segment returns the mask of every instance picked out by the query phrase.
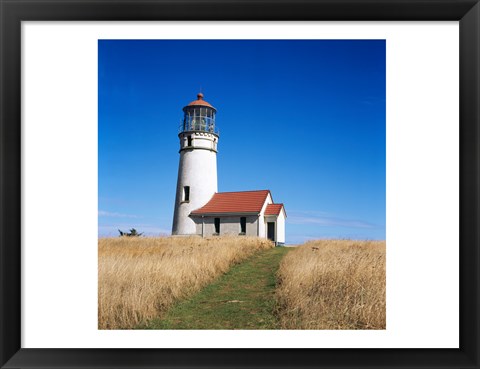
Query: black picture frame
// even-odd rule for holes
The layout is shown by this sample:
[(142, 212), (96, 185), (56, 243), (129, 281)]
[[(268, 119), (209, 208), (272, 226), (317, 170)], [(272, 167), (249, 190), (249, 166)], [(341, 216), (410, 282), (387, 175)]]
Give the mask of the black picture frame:
[[(479, 232), (478, 228), (480, 157), (479, 144), (480, 86), (480, 6), (477, 0), (263, 0), (258, 1), (240, 0), (181, 0), (119, 1), (97, 0), (72, 1), (44, 0), (28, 1), (0, 0), (1, 32), (1, 48), (0, 195), (0, 230), (1, 292), (0, 315), (0, 364), (2, 368), (194, 368), (301, 368), (305, 367), (328, 368), (479, 368)], [(450, 20), (459, 21), (460, 31), (460, 250), (460, 349), (158, 349), (21, 349), (21, 342), (21, 123), (21, 21), (34, 21), (203, 20), (305, 20), (431, 21)]]

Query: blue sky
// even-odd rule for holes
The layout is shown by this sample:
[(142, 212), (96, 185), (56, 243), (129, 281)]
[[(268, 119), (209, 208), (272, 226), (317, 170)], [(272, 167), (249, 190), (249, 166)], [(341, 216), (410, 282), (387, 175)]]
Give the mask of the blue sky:
[(219, 192), (270, 189), (275, 202), (284, 202), (287, 213), (286, 242), (291, 244), (319, 238), (385, 239), (386, 186), (385, 137), (385, 69), (385, 40), (99, 40), (99, 118), (98, 123), (99, 181), (99, 236), (118, 236), (118, 229), (127, 230), (132, 227), (149, 235), (169, 234), (171, 230), (179, 156), (178, 128), (182, 117), (182, 108), (194, 99), (201, 88), (207, 101), (217, 108), (217, 125), (220, 135), (217, 159)]

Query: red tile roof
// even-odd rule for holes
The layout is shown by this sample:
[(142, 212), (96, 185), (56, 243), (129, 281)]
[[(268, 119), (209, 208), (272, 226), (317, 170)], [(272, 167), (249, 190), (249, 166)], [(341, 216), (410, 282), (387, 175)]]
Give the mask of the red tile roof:
[(265, 211), (265, 215), (279, 215), (281, 210), (283, 206), (283, 204), (268, 204)]
[(256, 191), (230, 192), (215, 193), (208, 203), (202, 207), (191, 212), (192, 215), (227, 213), (260, 213), (270, 191), (268, 190), (258, 190)]
[(197, 105), (202, 106), (207, 106), (212, 108), (215, 109), (213, 106), (204, 100), (203, 99), (203, 95), (204, 94), (200, 93), (198, 94), (197, 95), (197, 100), (195, 100), (189, 103), (188, 106), (193, 106)]

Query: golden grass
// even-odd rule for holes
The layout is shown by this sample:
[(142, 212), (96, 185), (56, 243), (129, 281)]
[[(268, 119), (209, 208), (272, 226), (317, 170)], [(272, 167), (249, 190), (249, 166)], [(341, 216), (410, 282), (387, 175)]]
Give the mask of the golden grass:
[(146, 320), (160, 315), (175, 302), (192, 294), (229, 269), (232, 265), (245, 259), (257, 251), (273, 247), (271, 242), (251, 237), (217, 237), (209, 239), (203, 239), (199, 237), (167, 237), (163, 238), (120, 237), (99, 239), (98, 264), (98, 329), (126, 329), (133, 328)]
[(278, 283), (276, 294), (277, 300), (277, 311), (282, 329), (386, 329), (386, 296), (385, 241), (318, 240), (309, 242), (288, 253), (282, 261), (277, 275)]

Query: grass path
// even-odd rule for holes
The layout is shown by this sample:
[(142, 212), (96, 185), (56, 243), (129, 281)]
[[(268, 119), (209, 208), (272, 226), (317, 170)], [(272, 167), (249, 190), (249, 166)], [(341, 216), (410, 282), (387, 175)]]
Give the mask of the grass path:
[(277, 329), (277, 320), (273, 314), (275, 285), (275, 274), (281, 259), (290, 249), (283, 247), (277, 247), (260, 252), (246, 261), (231, 268), (229, 272), (218, 279), (188, 300), (178, 304), (168, 311), (162, 319), (154, 319), (141, 328), (152, 329)]

